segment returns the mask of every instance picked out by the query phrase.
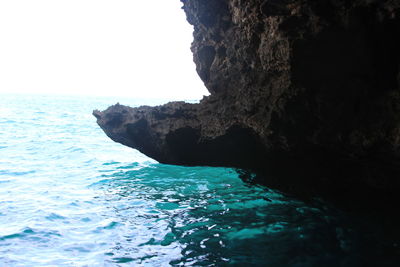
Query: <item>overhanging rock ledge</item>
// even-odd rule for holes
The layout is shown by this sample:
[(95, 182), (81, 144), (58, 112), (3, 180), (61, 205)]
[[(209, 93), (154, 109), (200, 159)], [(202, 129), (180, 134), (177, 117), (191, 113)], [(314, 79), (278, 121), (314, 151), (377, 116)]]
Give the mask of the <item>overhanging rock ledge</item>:
[(134, 148), (163, 163), (186, 165), (228, 166), (253, 170), (264, 175), (264, 182), (287, 192), (306, 192), (311, 195), (318, 194), (336, 198), (370, 198), (371, 194), (382, 200), (391, 199), (400, 190), (400, 1), (368, 0), (349, 1), (343, 0), (314, 1), (308, 0), (182, 0), (188, 22), (194, 26), (194, 41), (191, 48), (198, 73), (211, 94), (198, 104), (175, 102), (160, 106), (132, 108), (117, 104), (104, 111), (93, 111), (98, 123), (108, 136), (115, 141)]

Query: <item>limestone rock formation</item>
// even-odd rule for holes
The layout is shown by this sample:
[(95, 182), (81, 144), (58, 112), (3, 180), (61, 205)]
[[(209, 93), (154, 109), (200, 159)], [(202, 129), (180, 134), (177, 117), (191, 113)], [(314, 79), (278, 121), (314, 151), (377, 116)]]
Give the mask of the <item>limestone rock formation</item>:
[(379, 193), (383, 196), (393, 196), (400, 186), (400, 0), (328, 0), (324, 1), (302, 0), (183, 0), (188, 22), (194, 26), (194, 40), (191, 48), (199, 75), (211, 94), (198, 104), (177, 102), (155, 107), (132, 108), (116, 104), (103, 112), (93, 111), (98, 123), (111, 139), (136, 149), (163, 163), (190, 165), (228, 166), (252, 170), (263, 174), (264, 182), (288, 192), (308, 191), (312, 194), (326, 193), (330, 196), (341, 197), (349, 193), (360, 192), (364, 197)]

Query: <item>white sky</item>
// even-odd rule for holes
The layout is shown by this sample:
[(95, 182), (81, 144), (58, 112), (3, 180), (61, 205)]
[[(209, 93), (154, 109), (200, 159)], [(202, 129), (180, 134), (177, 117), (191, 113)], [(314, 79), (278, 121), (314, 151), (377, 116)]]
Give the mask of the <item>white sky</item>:
[(195, 69), (190, 48), (192, 40), (192, 28), (187, 22), (179, 0), (0, 0), (0, 92), (76, 94), (111, 95), (121, 95), (135, 97), (164, 97), (178, 99), (198, 99), (208, 94)]

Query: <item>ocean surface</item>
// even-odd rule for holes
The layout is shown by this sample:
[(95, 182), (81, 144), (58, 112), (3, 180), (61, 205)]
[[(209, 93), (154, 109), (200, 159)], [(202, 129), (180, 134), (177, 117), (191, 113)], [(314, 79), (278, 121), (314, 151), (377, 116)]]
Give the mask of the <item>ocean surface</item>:
[(103, 109), (118, 101), (133, 106), (140, 104), (161, 104), (162, 100), (146, 100), (60, 96), (0, 95), (0, 266), (214, 266), (399, 266), (397, 243), (387, 243), (382, 237), (378, 226), (347, 215), (319, 201), (305, 203), (265, 187), (244, 182), (232, 168), (184, 167), (159, 164), (134, 150), (115, 143), (107, 137), (97, 125), (91, 113), (93, 109)]

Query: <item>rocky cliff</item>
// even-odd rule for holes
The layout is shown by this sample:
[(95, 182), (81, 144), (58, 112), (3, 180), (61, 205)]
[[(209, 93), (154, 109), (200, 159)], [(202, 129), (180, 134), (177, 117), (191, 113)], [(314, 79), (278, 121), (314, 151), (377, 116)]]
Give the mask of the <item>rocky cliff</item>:
[(175, 102), (161, 106), (132, 108), (116, 104), (103, 111), (93, 111), (98, 123), (108, 136), (115, 141), (134, 148), (163, 163), (189, 165), (229, 166), (255, 171), (264, 182), (287, 192), (317, 194), (343, 199), (357, 195), (367, 198), (372, 194), (388, 199), (395, 195), (400, 185), (400, 0), (328, 0), (324, 1), (302, 0), (183, 0), (183, 6), (188, 22), (194, 26), (194, 40), (191, 48), (199, 75), (211, 94), (198, 104)]

